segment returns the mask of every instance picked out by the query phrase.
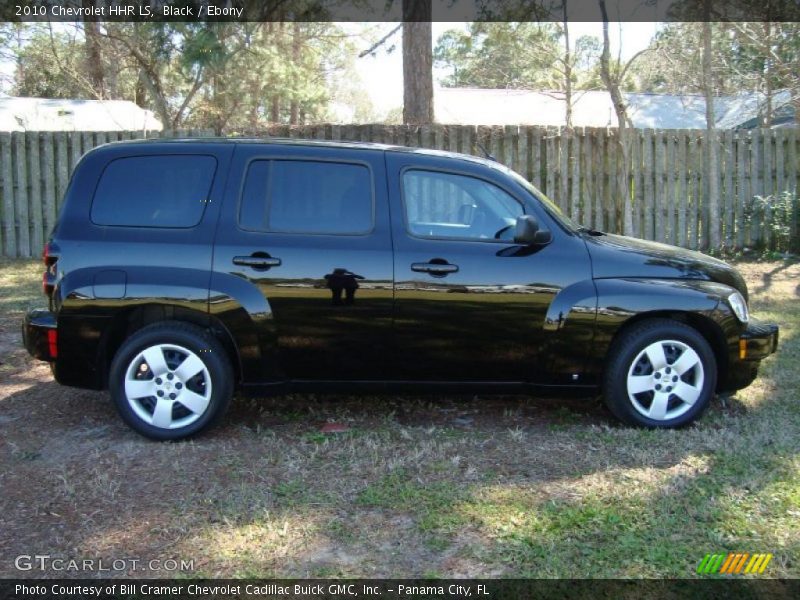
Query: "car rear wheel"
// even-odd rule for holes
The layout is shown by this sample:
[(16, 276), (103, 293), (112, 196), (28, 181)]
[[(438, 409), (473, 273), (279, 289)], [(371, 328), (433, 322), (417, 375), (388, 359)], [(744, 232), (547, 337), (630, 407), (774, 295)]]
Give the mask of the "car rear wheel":
[(190, 436), (210, 426), (224, 414), (232, 394), (233, 376), (230, 363), (221, 344), (209, 332), (191, 324), (175, 322), (163, 322), (145, 327), (126, 340), (116, 354), (109, 371), (109, 386), (112, 398), (123, 420), (136, 431), (149, 438), (161, 440), (173, 440)]
[(604, 377), (603, 391), (606, 403), (614, 415), (627, 424), (658, 428), (680, 427), (694, 421), (708, 406), (716, 386), (717, 369), (714, 355), (707, 341), (698, 331), (683, 323), (666, 319), (654, 319), (639, 323), (623, 333), (613, 344)]

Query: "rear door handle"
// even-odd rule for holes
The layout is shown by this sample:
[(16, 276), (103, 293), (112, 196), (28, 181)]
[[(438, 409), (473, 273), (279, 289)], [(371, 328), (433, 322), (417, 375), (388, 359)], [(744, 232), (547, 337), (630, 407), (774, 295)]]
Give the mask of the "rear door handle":
[(280, 266), (282, 263), (281, 259), (269, 256), (260, 256), (255, 254), (250, 256), (235, 256), (232, 260), (233, 264), (250, 267), (256, 269), (268, 269), (272, 267)]
[(427, 263), (411, 263), (411, 270), (417, 272), (424, 272), (436, 276), (444, 276), (450, 273), (458, 272), (459, 266), (447, 263), (434, 263), (431, 262)]

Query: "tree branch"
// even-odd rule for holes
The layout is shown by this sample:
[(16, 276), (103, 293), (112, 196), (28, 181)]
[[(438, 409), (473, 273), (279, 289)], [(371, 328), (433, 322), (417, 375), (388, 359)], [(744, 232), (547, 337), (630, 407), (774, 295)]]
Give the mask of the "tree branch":
[(629, 68), (635, 61), (638, 58), (642, 55), (652, 51), (656, 50), (657, 47), (647, 47), (635, 53), (626, 63), (622, 69), (619, 75), (619, 82), (622, 83)]
[(384, 36), (369, 48), (359, 53), (358, 57), (362, 58), (370, 54), (371, 54), (381, 46), (392, 36), (402, 28), (403, 24), (401, 23)]
[(183, 113), (188, 105), (202, 85), (203, 83), (203, 76), (204, 70), (202, 66), (199, 68), (193, 84), (190, 90), (186, 95), (181, 105), (175, 115), (172, 122), (173, 129), (177, 129)]

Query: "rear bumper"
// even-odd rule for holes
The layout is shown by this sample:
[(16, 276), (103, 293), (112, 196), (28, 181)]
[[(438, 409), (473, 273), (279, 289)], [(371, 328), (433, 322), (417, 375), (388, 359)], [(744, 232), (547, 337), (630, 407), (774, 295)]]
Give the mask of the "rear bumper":
[(762, 360), (777, 350), (779, 335), (779, 327), (775, 324), (763, 323), (751, 320), (746, 329), (740, 336), (739, 349), (739, 359), (745, 361), (758, 361)]
[(30, 355), (40, 360), (51, 362), (56, 361), (58, 354), (57, 325), (56, 317), (52, 312), (42, 309), (36, 309), (28, 312), (25, 317), (22, 328), (23, 343)]

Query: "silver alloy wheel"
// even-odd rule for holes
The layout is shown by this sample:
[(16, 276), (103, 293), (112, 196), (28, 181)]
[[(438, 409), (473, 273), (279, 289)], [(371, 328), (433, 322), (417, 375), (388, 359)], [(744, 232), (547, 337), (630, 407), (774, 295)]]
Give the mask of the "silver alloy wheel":
[(679, 417), (689, 411), (701, 395), (705, 378), (703, 364), (697, 352), (684, 342), (673, 340), (659, 340), (649, 345), (640, 352), (632, 362), (627, 375), (627, 394), (635, 409), (644, 416), (655, 421), (665, 421)]
[(176, 429), (192, 424), (204, 414), (209, 407), (212, 391), (211, 376), (204, 362), (193, 352), (184, 347), (172, 344), (158, 344), (144, 349), (131, 360), (126, 371), (124, 386), (126, 399), (134, 413), (143, 421), (152, 426), (164, 429)]

